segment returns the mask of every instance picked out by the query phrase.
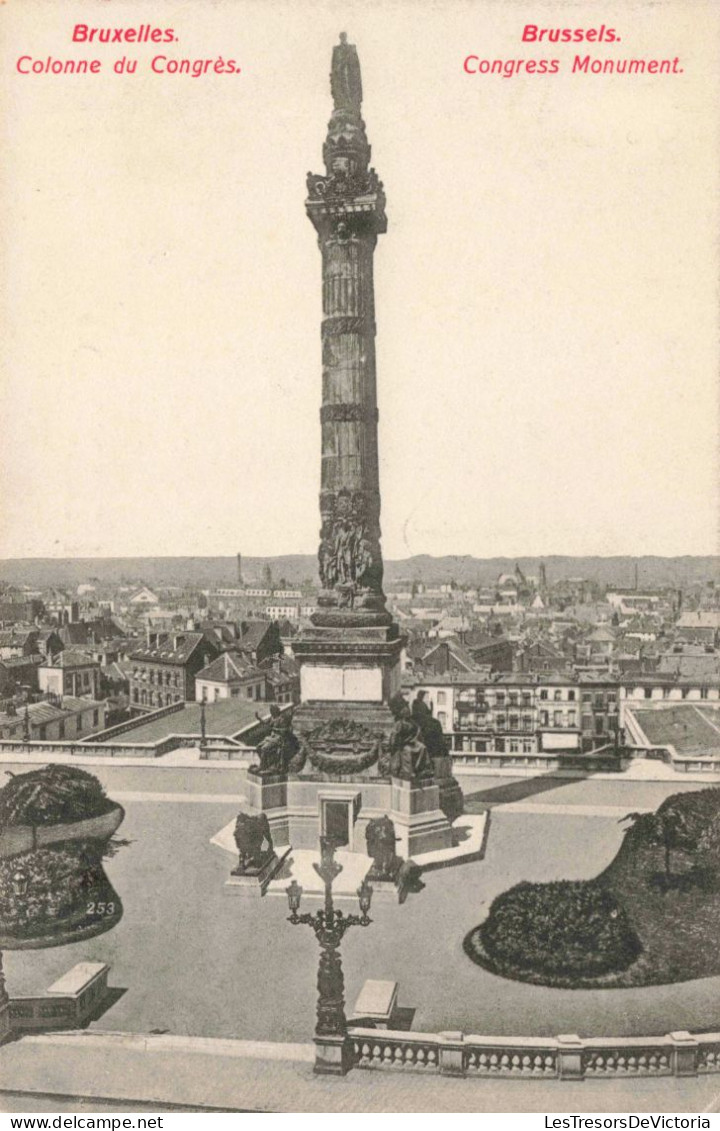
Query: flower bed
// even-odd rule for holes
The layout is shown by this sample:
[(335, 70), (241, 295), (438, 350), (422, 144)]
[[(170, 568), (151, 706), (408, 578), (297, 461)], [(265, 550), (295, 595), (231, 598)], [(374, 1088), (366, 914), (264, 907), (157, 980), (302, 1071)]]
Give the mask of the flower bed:
[(464, 941), (465, 953), (476, 963), (506, 978), (565, 988), (604, 988), (669, 983), (720, 974), (717, 934), (720, 917), (720, 789), (712, 788), (668, 797), (655, 813), (628, 815), (633, 821), (614, 860), (604, 872), (589, 881), (565, 881), (543, 884), (522, 883), (495, 898), (485, 921), (469, 932)]
[(0, 948), (23, 949), (60, 945), (107, 931), (119, 921), (123, 907), (105, 872), (102, 861), (122, 843), (111, 838), (123, 818), (123, 809), (107, 798), (100, 782), (93, 775), (73, 767), (54, 765), (13, 777), (0, 791)]

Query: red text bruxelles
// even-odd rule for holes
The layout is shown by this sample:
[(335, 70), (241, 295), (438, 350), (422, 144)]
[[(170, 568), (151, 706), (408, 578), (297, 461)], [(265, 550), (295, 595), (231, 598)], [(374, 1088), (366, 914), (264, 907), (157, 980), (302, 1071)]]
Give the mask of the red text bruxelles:
[(175, 29), (154, 27), (148, 24), (142, 24), (136, 27), (121, 28), (115, 27), (93, 27), (83, 24), (76, 24), (73, 29), (72, 42), (78, 42), (123, 43), (172, 42), (176, 40)]

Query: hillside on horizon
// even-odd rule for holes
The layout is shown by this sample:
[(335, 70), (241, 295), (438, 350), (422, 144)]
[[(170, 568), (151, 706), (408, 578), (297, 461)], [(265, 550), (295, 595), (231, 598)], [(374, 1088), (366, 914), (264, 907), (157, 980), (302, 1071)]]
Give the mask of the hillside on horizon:
[[(634, 586), (636, 566), (639, 586), (689, 585), (709, 580), (720, 581), (720, 556), (691, 556), (667, 557), (653, 556), (579, 557), (556, 555), (537, 557), (498, 557), (483, 559), (469, 555), (434, 557), (425, 554), (408, 558), (385, 561), (385, 578), (389, 584), (405, 578), (431, 584), (455, 582), (461, 585), (491, 585), (501, 573), (512, 571), (517, 563), (526, 575), (537, 575), (541, 563), (545, 564), (548, 582), (574, 577), (584, 577), (605, 585)], [(37, 588), (52, 586), (72, 587), (95, 580), (103, 584), (171, 585), (192, 587), (231, 586), (238, 584), (236, 557), (41, 558), (0, 559), (0, 582)], [(308, 579), (317, 580), (317, 559), (315, 555), (286, 555), (275, 557), (242, 557), (244, 584), (259, 583), (265, 566), (269, 566), (275, 583), (283, 579), (292, 586)]]

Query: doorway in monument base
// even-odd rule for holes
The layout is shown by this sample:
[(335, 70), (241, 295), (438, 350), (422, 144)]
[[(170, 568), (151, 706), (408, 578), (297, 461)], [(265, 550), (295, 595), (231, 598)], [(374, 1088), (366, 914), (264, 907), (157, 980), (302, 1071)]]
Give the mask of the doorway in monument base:
[(334, 790), (328, 789), (318, 793), (319, 821), (319, 834), (332, 839), (338, 848), (345, 848), (351, 851), (363, 851), (365, 846), (357, 836), (356, 825), (361, 806), (361, 793), (355, 789), (350, 790), (340, 787)]
[(323, 816), (322, 820), (324, 836), (332, 841), (338, 848), (348, 846), (350, 842), (351, 824), (351, 812), (349, 803), (341, 801), (325, 801), (323, 807)]

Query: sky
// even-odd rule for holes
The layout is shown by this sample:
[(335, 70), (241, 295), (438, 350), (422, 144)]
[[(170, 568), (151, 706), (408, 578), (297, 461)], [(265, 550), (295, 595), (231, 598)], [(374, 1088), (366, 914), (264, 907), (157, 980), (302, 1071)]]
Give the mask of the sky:
[[(0, 8), (3, 252), (2, 414), (6, 427), (0, 457), (0, 557), (314, 553), (318, 537), (321, 275), (316, 236), (304, 213), (305, 173), (323, 171), (321, 151), (331, 107), (328, 77), (332, 47), (343, 29), (359, 50), (372, 161), (386, 187), (389, 225), (375, 252), (383, 549), (388, 559), (417, 554), (531, 555), (708, 554), (718, 553), (718, 140), (720, 8), (702, 0), (597, 5), (572, 3), (268, 0), (8, 0)], [(574, 56), (680, 59), (682, 74), (644, 76), (571, 74)], [(170, 26), (179, 40), (164, 46), (72, 43), (77, 23), (101, 27)], [(615, 27), (621, 43), (542, 44), (521, 42), (527, 23), (560, 28)], [(560, 59), (558, 75), (467, 75), (467, 55), (485, 59)], [(156, 56), (239, 61), (240, 74), (154, 75), (148, 63)], [(96, 75), (18, 74), (18, 57), (101, 60)], [(139, 61), (135, 75), (116, 75), (111, 65), (124, 55)]]

